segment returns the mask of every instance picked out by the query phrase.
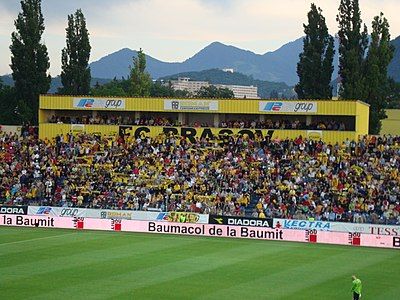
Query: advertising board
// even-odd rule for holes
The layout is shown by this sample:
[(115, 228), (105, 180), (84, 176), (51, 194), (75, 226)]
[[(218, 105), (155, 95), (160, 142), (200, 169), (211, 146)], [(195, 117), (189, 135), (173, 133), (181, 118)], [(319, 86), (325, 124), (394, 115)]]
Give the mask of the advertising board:
[(123, 99), (111, 98), (73, 98), (73, 106), (74, 108), (85, 109), (100, 109), (117, 110), (121, 110), (125, 109), (125, 100)]
[(359, 223), (337, 222), (319, 221), (297, 220), (282, 219), (274, 218), (273, 221), (273, 228), (291, 229), (314, 230), (322, 231), (343, 232), (347, 233), (352, 232), (357, 232), (366, 234), (387, 235), (396, 236), (400, 236), (400, 225), (387, 225), (373, 224)]
[(293, 113), (300, 114), (317, 113), (317, 102), (303, 101), (259, 101), (259, 112), (278, 113)]
[(100, 230), (168, 234), (217, 237), (254, 239), (261, 240), (290, 241), (296, 242), (332, 244), (342, 245), (361, 246), (400, 249), (400, 237), (396, 236), (367, 234), (355, 232), (351, 233), (310, 230), (282, 229), (264, 227), (234, 226), (210, 224), (202, 224), (146, 221), (128, 220), (100, 219), (77, 217), (26, 216), (24, 215), (6, 215), (0, 215), (0, 226), (40, 227), (47, 228), (66, 228), (80, 230)]
[(266, 227), (273, 227), (273, 220), (269, 218), (269, 219), (252, 218), (244, 217), (232, 216), (228, 216), (210, 215), (209, 218), (209, 223), (211, 224), (230, 225), (245, 226)]
[(164, 110), (179, 110), (200, 111), (218, 111), (218, 101), (212, 100), (177, 100), (173, 99), (171, 100), (167, 99), (169, 100), (164, 100)]
[(9, 214), (22, 215), (26, 215), (28, 210), (28, 207), (26, 206), (6, 206), (2, 205), (1, 207), (0, 205), (0, 214)]
[(28, 206), (28, 215), (43, 216), (66, 217), (82, 217), (87, 218), (110, 219), (142, 220), (155, 221), (183, 222), (190, 223), (208, 223), (209, 218), (207, 214), (201, 214), (186, 212), (158, 212), (144, 211), (122, 210), (98, 209), (67, 207), (34, 206)]
[(83, 208), (63, 207), (39, 206), (29, 206), (28, 209), (28, 215), (48, 216), (65, 217), (85, 217), (88, 210)]

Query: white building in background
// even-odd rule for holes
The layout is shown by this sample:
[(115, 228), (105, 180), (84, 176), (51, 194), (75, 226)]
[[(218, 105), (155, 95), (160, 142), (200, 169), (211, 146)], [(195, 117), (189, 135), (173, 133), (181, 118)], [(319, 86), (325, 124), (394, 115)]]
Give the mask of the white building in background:
[(194, 94), (203, 87), (207, 87), (211, 85), (208, 82), (204, 81), (190, 81), (190, 78), (186, 77), (179, 77), (178, 80), (170, 80), (171, 86), (174, 90), (184, 90)]
[(249, 99), (259, 99), (258, 94), (258, 87), (254, 86), (229, 85), (217, 84), (216, 84), (214, 85), (218, 88), (225, 88), (229, 89), (234, 92), (234, 97), (240, 99), (246, 98)]
[(170, 80), (171, 86), (174, 90), (185, 90), (193, 94), (194, 94), (203, 87), (208, 87), (211, 85), (213, 85), (218, 88), (226, 88), (230, 90), (234, 93), (234, 98), (243, 99), (243, 98), (252, 99), (259, 99), (258, 94), (258, 88), (255, 86), (228, 85), (220, 84), (210, 84), (209, 82), (203, 81), (192, 81), (187, 77), (181, 77), (176, 80)]

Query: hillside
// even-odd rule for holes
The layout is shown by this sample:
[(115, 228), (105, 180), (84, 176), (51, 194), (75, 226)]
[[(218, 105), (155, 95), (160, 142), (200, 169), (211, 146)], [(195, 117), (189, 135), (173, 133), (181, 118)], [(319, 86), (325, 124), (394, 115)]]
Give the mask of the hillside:
[(388, 72), (389, 76), (393, 78), (396, 82), (400, 82), (400, 36), (394, 40), (393, 39), (392, 44), (395, 48), (395, 51), (394, 56), (388, 68)]
[[(184, 72), (199, 71), (215, 68), (232, 68), (241, 73), (252, 76), (256, 79), (281, 82), (292, 85), (297, 82), (296, 65), (298, 60), (298, 56), (302, 49), (302, 38), (284, 45), (275, 51), (269, 52), (262, 55), (246, 50), (216, 42), (212, 43), (201, 50), (193, 56), (182, 62), (178, 63), (166, 63), (147, 55), (147, 69), (154, 79)], [(136, 51), (125, 48), (104, 57), (97, 61), (90, 64), (93, 77), (103, 78), (126, 77), (129, 72), (129, 66), (132, 65), (132, 57), (136, 57)]]
[[(197, 71), (201, 71), (215, 68), (219, 69), (228, 68), (232, 68), (237, 72), (252, 76), (256, 79), (277, 82), (284, 82), (289, 85), (294, 85), (298, 80), (296, 72), (296, 68), (303, 45), (302, 37), (283, 46), (278, 49), (264, 54), (258, 54), (229, 45), (226, 45), (219, 42), (214, 42), (207, 46), (191, 57), (182, 62), (169, 63), (163, 62), (147, 55), (147, 68), (153, 79), (156, 79), (178, 73)], [(126, 77), (129, 72), (129, 66), (132, 65), (132, 58), (137, 56), (136, 51), (125, 48), (114, 53), (110, 54), (91, 64), (92, 76), (100, 78), (119, 78)], [(336, 55), (334, 60), (335, 66), (335, 71), (333, 78), (337, 77), (337, 64), (338, 60)]]
[(2, 75), (4, 76), (0, 76), (0, 79), (3, 85), (13, 86), (14, 84), (13, 80), (11, 75)]
[(292, 87), (283, 82), (273, 82), (258, 80), (246, 75), (236, 72), (232, 73), (223, 71), (218, 69), (211, 69), (203, 71), (195, 72), (186, 72), (160, 78), (165, 81), (173, 79), (177, 79), (179, 77), (188, 77), (192, 80), (207, 81), (214, 84), (242, 85), (252, 85), (258, 87), (258, 93), (261, 98), (268, 98), (277, 94), (286, 98), (292, 98), (295, 94)]

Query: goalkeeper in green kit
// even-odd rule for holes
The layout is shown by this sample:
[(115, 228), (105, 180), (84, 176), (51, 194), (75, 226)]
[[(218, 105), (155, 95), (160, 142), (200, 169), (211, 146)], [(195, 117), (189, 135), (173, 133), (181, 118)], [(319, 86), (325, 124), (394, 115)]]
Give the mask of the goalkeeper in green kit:
[(358, 279), (354, 274), (352, 277), (352, 288), (351, 290), (353, 294), (353, 300), (359, 300), (361, 298), (362, 284), (360, 279)]

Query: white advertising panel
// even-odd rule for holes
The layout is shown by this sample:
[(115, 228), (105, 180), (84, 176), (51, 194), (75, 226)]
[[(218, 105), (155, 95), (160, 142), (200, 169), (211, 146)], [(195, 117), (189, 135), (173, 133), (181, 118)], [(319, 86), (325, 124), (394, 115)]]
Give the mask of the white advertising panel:
[(48, 216), (63, 217), (85, 217), (85, 216), (87, 209), (80, 208), (64, 207), (60, 207), (40, 206), (28, 206), (28, 215)]
[(182, 110), (203, 111), (218, 111), (218, 101), (212, 100), (164, 100), (164, 110)]
[(337, 222), (318, 221), (296, 220), (283, 219), (273, 218), (273, 228), (291, 229), (314, 230), (322, 231), (343, 232), (347, 233), (352, 232), (357, 232), (366, 234), (385, 235), (400, 236), (400, 226), (396, 225), (383, 225), (371, 224), (359, 223)]
[(37, 206), (28, 206), (28, 215), (50, 216), (63, 217), (83, 217), (87, 218), (110, 219), (144, 220), (153, 221), (185, 222), (192, 223), (208, 223), (209, 218), (207, 214), (201, 214), (186, 212), (164, 212), (144, 211), (122, 210), (98, 209), (83, 208), (63, 207)]
[(236, 238), (242, 238), (262, 240), (291, 241), (298, 242), (332, 244), (358, 246), (363, 246), (400, 249), (400, 237), (396, 236), (337, 232), (310, 230), (280, 229), (274, 229), (263, 227), (233, 226), (210, 224), (176, 223), (172, 222), (143, 221), (131, 220), (109, 219), (100, 219), (77, 217), (28, 216), (26, 215), (4, 215), (0, 214), (0, 226), (40, 227), (45, 228), (67, 228), (79, 230), (98, 230), (119, 231), (149, 233), (185, 235)]
[(300, 114), (315, 113), (317, 112), (317, 102), (303, 101), (289, 101), (285, 102), (281, 101), (259, 101), (259, 112), (276, 113), (296, 113)]
[(73, 107), (75, 108), (86, 109), (102, 109), (117, 110), (121, 110), (125, 109), (125, 101), (124, 99), (112, 98), (106, 98), (102, 99), (96, 98), (73, 98)]

